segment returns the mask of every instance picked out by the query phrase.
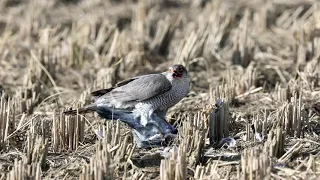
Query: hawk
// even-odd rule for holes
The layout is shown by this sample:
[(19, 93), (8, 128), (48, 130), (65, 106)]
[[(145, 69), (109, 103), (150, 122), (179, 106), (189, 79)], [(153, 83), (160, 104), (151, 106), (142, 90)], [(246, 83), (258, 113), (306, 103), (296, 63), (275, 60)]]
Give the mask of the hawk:
[(177, 133), (177, 130), (169, 123), (165, 119), (168, 109), (176, 104), (188, 94), (190, 86), (190, 80), (186, 68), (182, 65), (174, 65), (169, 67), (169, 71), (155, 74), (149, 74), (135, 77), (119, 82), (113, 87), (106, 89), (98, 90), (91, 93), (95, 102), (75, 110), (70, 110), (63, 112), (66, 114), (86, 113), (95, 111), (102, 117), (108, 119), (119, 119), (127, 124), (139, 134), (141, 134), (141, 139), (149, 139), (142, 132), (149, 131), (147, 127), (151, 127), (154, 133), (150, 132), (147, 134), (156, 134), (157, 131), (162, 134), (171, 133)]

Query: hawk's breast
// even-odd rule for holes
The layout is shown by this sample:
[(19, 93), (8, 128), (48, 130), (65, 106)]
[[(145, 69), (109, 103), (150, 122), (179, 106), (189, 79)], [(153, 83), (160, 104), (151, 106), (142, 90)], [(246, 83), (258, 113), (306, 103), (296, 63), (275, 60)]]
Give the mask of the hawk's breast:
[(175, 105), (187, 95), (189, 91), (189, 81), (188, 79), (184, 79), (179, 82), (173, 83), (172, 84), (172, 88), (168, 91), (162, 94), (152, 98), (146, 101), (145, 103), (152, 105), (152, 106), (154, 110), (159, 109), (167, 109)]

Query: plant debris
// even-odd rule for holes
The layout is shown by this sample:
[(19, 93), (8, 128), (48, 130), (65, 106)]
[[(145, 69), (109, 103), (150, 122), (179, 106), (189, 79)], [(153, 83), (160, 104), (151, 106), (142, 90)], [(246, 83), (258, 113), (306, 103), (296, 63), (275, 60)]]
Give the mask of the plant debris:
[[(11, 1), (5, 0), (0, 3), (0, 179), (174, 179), (317, 179), (320, 173), (320, 100), (320, 5), (318, 1), (302, 0), (283, 0), (279, 1), (263, 0), (250, 1), (218, 0), (167, 0), (163, 1), (131, 0), (85, 0)], [(165, 71), (171, 64), (183, 64), (188, 70), (191, 81), (191, 90), (185, 98), (169, 110), (166, 117), (178, 131), (178, 135), (170, 140), (166, 147), (138, 148), (128, 127), (119, 121), (107, 121), (94, 113), (70, 117), (64, 116), (62, 112), (68, 108), (76, 109), (91, 102), (90, 93), (96, 90), (110, 87), (122, 80), (139, 75)]]

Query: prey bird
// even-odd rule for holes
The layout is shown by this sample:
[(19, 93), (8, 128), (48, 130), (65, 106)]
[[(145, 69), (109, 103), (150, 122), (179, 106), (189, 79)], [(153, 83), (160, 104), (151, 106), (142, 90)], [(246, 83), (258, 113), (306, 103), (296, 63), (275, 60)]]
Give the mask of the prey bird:
[(63, 112), (66, 114), (72, 114), (92, 112), (97, 112), (102, 117), (106, 119), (119, 119), (130, 126), (133, 129), (134, 133), (141, 141), (153, 139), (159, 134), (165, 135), (168, 134), (176, 134), (177, 130), (169, 123), (165, 119), (166, 114), (168, 109), (176, 104), (188, 94), (190, 85), (190, 80), (186, 68), (181, 65), (172, 65), (167, 72), (155, 74), (149, 74), (135, 77), (119, 82), (113, 87), (92, 92), (91, 95), (93, 96), (94, 102), (93, 103), (76, 110), (70, 110)]

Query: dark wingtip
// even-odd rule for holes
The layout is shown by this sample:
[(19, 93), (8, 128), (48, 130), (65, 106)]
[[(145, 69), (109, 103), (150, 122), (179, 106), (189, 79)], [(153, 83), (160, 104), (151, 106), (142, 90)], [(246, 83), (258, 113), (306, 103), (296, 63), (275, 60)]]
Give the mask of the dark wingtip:
[(63, 111), (63, 114), (68, 115), (73, 115), (82, 114), (94, 111), (96, 110), (92, 107), (83, 107), (81, 108), (75, 109), (71, 109), (71, 108), (65, 111)]
[(91, 95), (95, 97), (99, 97), (107, 93), (108, 93), (114, 89), (115, 88), (107, 88), (109, 89), (104, 89), (98, 90), (91, 92)]
[(68, 109), (70, 110), (66, 110), (62, 112), (63, 114), (68, 115), (73, 115), (77, 114), (77, 110)]

